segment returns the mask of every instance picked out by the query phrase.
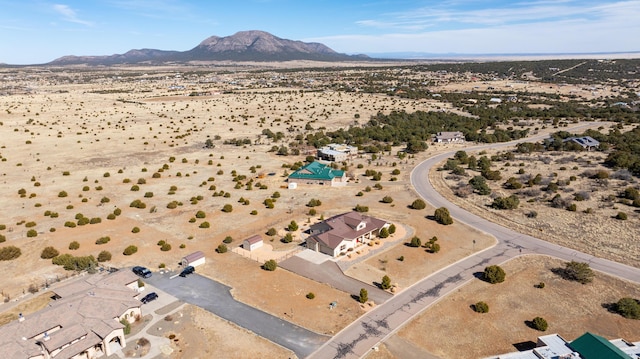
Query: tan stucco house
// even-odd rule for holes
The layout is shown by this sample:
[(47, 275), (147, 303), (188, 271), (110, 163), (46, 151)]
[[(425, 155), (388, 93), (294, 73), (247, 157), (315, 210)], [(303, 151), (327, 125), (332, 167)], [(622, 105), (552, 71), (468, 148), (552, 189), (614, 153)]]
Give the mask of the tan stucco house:
[(0, 352), (4, 358), (21, 359), (88, 359), (111, 355), (115, 351), (125, 347), (124, 326), (121, 321), (125, 320), (131, 323), (141, 316), (138, 286), (138, 278), (131, 271), (123, 270), (114, 273), (90, 275), (54, 290), (53, 300), (48, 307), (35, 313), (24, 316), (0, 328)]
[(316, 224), (312, 225), (309, 230), (309, 236), (306, 240), (306, 244), (307, 248), (335, 257), (345, 253), (357, 247), (368, 243), (379, 235), (381, 229), (389, 226), (390, 224), (384, 220), (364, 215), (355, 211), (338, 215)]

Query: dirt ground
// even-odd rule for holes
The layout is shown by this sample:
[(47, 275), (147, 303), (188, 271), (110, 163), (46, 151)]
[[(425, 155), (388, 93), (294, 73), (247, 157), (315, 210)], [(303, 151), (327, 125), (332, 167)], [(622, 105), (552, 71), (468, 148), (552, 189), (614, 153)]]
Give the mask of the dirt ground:
[(165, 320), (158, 323), (156, 327), (150, 329), (150, 335), (160, 335), (170, 339), (173, 351), (169, 357), (173, 359), (196, 359), (229, 357), (238, 358), (296, 358), (294, 353), (246, 330), (236, 326), (198, 307), (185, 305), (182, 310), (165, 317)]
[[(529, 341), (536, 341), (537, 336), (553, 333), (557, 333), (567, 340), (573, 340), (587, 331), (612, 339), (621, 337), (630, 341), (640, 341), (640, 321), (629, 319), (608, 311), (604, 306), (617, 302), (620, 298), (628, 296), (640, 298), (640, 286), (598, 273), (593, 282), (585, 285), (564, 280), (552, 272), (552, 268), (564, 268), (564, 262), (546, 257), (536, 256), (523, 256), (502, 265), (507, 275), (505, 282), (494, 285), (475, 279), (433, 306), (398, 332), (398, 336), (418, 347), (442, 358), (483, 357), (516, 351), (514, 344)], [(547, 331), (543, 333), (528, 327), (524, 322), (538, 316), (545, 318), (549, 324)], [(489, 306), (489, 312), (484, 315), (473, 311), (470, 305), (484, 300)], [(369, 358), (399, 358), (402, 356), (379, 356), (372, 354)], [(546, 285), (541, 289), (533, 286), (543, 281)]]
[[(583, 151), (585, 152), (547, 152), (531, 154), (516, 154), (514, 160), (495, 162), (491, 169), (501, 171), (502, 180), (487, 182), (492, 189), (492, 194), (488, 196), (473, 194), (465, 198), (458, 197), (453, 193), (455, 188), (468, 182), (471, 177), (480, 174), (474, 171), (469, 171), (467, 176), (460, 177), (449, 175), (447, 171), (435, 171), (431, 173), (432, 182), (444, 196), (460, 206), (490, 220), (542, 239), (608, 259), (634, 266), (640, 266), (640, 245), (635, 237), (640, 230), (640, 215), (636, 208), (619, 200), (619, 194), (627, 187), (638, 187), (637, 181), (631, 177), (622, 179), (615, 178), (614, 171), (599, 164), (607, 154)], [(545, 183), (572, 179), (569, 184), (562, 185), (556, 193), (544, 191), (545, 184), (529, 188), (525, 186), (519, 190), (507, 190), (502, 185), (510, 177), (520, 178), (541, 174)], [(518, 208), (513, 210), (498, 210), (489, 207), (496, 196), (508, 196), (515, 193), (519, 195), (520, 201)], [(594, 173), (598, 171), (606, 171), (611, 177), (603, 181), (589, 178), (585, 173)], [(551, 199), (558, 194), (567, 204), (555, 209), (550, 203)], [(613, 219), (619, 211), (628, 214), (628, 220)], [(570, 211), (566, 208), (571, 203), (576, 205), (576, 211)], [(581, 194), (585, 199), (574, 200), (575, 194)], [(496, 151), (488, 151), (487, 156), (494, 155)], [(530, 216), (532, 212), (536, 213), (535, 217)], [(532, 195), (522, 194), (530, 191)], [(472, 153), (478, 158), (479, 153)], [(522, 169), (524, 174), (517, 173)]]

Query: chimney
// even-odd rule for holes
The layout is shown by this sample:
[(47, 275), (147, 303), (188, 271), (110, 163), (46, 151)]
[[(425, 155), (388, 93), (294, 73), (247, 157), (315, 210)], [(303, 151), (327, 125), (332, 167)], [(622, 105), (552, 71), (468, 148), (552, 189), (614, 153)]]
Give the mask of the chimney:
[(19, 313), (19, 322), (23, 322), (25, 319), (22, 313)]
[(50, 337), (47, 332), (44, 332), (43, 340), (46, 341), (50, 340)]

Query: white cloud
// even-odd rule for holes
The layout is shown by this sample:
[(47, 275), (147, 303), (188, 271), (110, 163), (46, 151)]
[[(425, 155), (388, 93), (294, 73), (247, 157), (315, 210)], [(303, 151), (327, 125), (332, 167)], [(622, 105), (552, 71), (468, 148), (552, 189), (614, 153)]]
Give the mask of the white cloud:
[(58, 14), (62, 15), (64, 20), (70, 22), (79, 24), (92, 27), (93, 23), (88, 21), (82, 20), (77, 15), (76, 11), (67, 5), (61, 4), (53, 4), (53, 8)]
[(400, 13), (384, 14), (377, 18), (356, 22), (359, 26), (378, 30), (380, 35), (362, 35), (354, 34), (308, 39), (314, 41), (322, 42), (339, 52), (357, 53), (409, 52), (486, 54), (493, 53), (571, 53), (596, 52), (640, 51), (640, 21), (640, 1), (616, 1), (607, 3), (588, 1), (562, 0), (554, 1), (542, 0), (507, 4), (501, 8), (470, 8), (454, 1), (432, 8), (422, 8)]

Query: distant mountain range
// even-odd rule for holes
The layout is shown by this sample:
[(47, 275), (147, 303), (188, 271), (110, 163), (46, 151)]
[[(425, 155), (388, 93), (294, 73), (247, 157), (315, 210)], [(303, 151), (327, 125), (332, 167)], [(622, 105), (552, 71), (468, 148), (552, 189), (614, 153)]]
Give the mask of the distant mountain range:
[(152, 49), (145, 49), (131, 50), (123, 54), (118, 54), (107, 56), (64, 56), (49, 63), (46, 65), (74, 65), (78, 64), (97, 65), (136, 64), (144, 63), (157, 64), (172, 62), (183, 63), (194, 61), (286, 61), (297, 60), (334, 61), (352, 61), (370, 59), (365, 55), (348, 55), (339, 53), (320, 43), (308, 43), (280, 38), (263, 31), (244, 31), (225, 37), (211, 36), (189, 51), (168, 51)]

